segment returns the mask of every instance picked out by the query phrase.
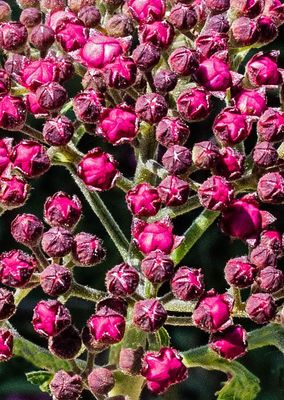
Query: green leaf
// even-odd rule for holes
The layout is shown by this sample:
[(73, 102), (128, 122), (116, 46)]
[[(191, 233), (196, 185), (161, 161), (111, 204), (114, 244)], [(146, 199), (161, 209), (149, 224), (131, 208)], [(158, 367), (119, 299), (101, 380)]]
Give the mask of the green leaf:
[(169, 347), (170, 345), (170, 337), (167, 330), (163, 327), (158, 330), (157, 334), (159, 337), (160, 343), (162, 348), (163, 347)]
[(39, 386), (40, 390), (43, 392), (48, 392), (49, 394), (49, 384), (51, 381), (53, 377), (53, 374), (49, 372), (45, 371), (33, 371), (25, 374), (27, 379), (31, 384)]
[(251, 331), (248, 335), (249, 350), (251, 350), (262, 347), (267, 346), (274, 346), (279, 349), (284, 354), (284, 327), (280, 325), (271, 323), (271, 324), (267, 325), (262, 328)]

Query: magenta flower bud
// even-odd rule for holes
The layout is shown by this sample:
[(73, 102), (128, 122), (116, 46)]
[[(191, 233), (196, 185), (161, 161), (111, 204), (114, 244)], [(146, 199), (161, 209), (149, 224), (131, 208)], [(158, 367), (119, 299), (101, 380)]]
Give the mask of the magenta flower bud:
[(15, 168), (17, 169), (29, 178), (37, 177), (45, 173), (49, 169), (51, 164), (47, 152), (47, 150), (44, 146), (33, 140), (23, 140), (13, 148), (11, 159)]
[(175, 236), (172, 231), (173, 227), (171, 223), (168, 219), (162, 219), (158, 221), (151, 223), (147, 223), (143, 221), (135, 219), (133, 222), (132, 231), (134, 243), (136, 244), (140, 251), (146, 255), (155, 250), (160, 250), (166, 254), (170, 254), (172, 250), (180, 244), (182, 238)]
[(200, 87), (194, 87), (186, 90), (180, 94), (177, 100), (177, 107), (178, 111), (185, 120), (190, 121), (199, 121), (205, 119), (209, 114), (211, 110), (210, 99), (210, 94)]
[(241, 89), (234, 95), (233, 99), (235, 107), (243, 114), (251, 115), (260, 117), (266, 109), (266, 99), (265, 92), (256, 90), (245, 89)]
[(35, 258), (26, 253), (21, 250), (12, 250), (8, 252), (4, 252), (0, 254), (0, 280), (2, 284), (12, 287), (19, 288), (25, 287), (28, 283), (33, 274), (37, 268), (37, 263)]
[(257, 21), (246, 17), (241, 17), (234, 20), (231, 26), (231, 31), (230, 29), (231, 36), (231, 40), (234, 47), (239, 47), (250, 46), (258, 41), (260, 34), (259, 26)]
[(0, 69), (0, 95), (4, 95), (8, 93), (11, 87), (11, 81), (10, 77), (4, 69)]
[(231, 147), (223, 147), (219, 152), (220, 156), (215, 165), (214, 166), (217, 174), (221, 175), (230, 180), (232, 180), (240, 178), (244, 172), (245, 164), (244, 166), (245, 161), (245, 157), (238, 151)]
[(139, 69), (143, 71), (147, 71), (152, 69), (159, 62), (161, 54), (161, 50), (156, 46), (150, 42), (146, 43), (143, 43), (137, 46), (133, 51), (132, 56), (134, 61)]
[(250, 135), (252, 127), (252, 123), (251, 119), (244, 114), (241, 114), (236, 108), (230, 107), (225, 107), (217, 116), (214, 121), (213, 126), (213, 132), (216, 138), (222, 145), (227, 146), (238, 144), (244, 140)]
[(170, 257), (158, 250), (159, 251), (154, 251), (148, 254), (142, 261), (141, 266), (141, 270), (144, 275), (148, 280), (154, 284), (159, 284), (164, 282), (170, 279), (174, 272), (174, 264)]
[(216, 294), (215, 290), (210, 290), (200, 299), (192, 315), (193, 321), (196, 326), (201, 329), (208, 332), (213, 333), (218, 331), (222, 331), (232, 325), (231, 312), (232, 312), (234, 300), (228, 293), (220, 294)]
[(262, 269), (268, 266), (276, 266), (277, 260), (277, 256), (273, 251), (273, 250), (266, 246), (262, 244), (259, 244), (259, 245), (252, 249), (252, 250), (249, 257), (251, 263), (254, 264), (257, 268)]
[(36, 90), (36, 97), (38, 102), (40, 106), (50, 111), (58, 111), (64, 105), (68, 98), (67, 92), (63, 86), (56, 82), (52, 82), (47, 84), (43, 85)]
[(72, 233), (60, 226), (56, 226), (51, 228), (43, 234), (42, 240), (41, 244), (44, 251), (49, 257), (63, 257), (70, 253), (73, 245), (74, 239)]
[(102, 106), (104, 105), (104, 99), (101, 93), (94, 91), (96, 90), (88, 89), (76, 95), (73, 100), (74, 113), (79, 121), (92, 124), (96, 122), (102, 110)]
[(67, 144), (71, 139), (74, 133), (74, 127), (72, 121), (64, 115), (58, 115), (57, 117), (51, 118), (46, 121), (43, 128), (43, 136), (45, 140), (49, 145), (54, 146), (63, 146)]
[(27, 30), (25, 26), (19, 22), (5, 22), (0, 25), (0, 48), (7, 51), (13, 51), (20, 50), (26, 43), (28, 36)]
[(229, 360), (233, 360), (237, 358), (241, 357), (246, 354), (247, 350), (247, 335), (246, 331), (242, 326), (238, 325), (233, 325), (222, 332), (218, 332), (211, 335), (209, 341), (209, 347), (216, 352), (222, 357)]
[(210, 210), (216, 211), (217, 210), (222, 210), (230, 205), (230, 204), (233, 199), (234, 195), (234, 191), (232, 185), (224, 178), (220, 176), (211, 176), (205, 181), (201, 185), (198, 190), (198, 194), (199, 200), (202, 206)]
[(0, 100), (0, 128), (11, 131), (17, 131), (21, 130), (24, 126), (26, 121), (27, 113), (25, 104), (22, 98), (14, 96), (8, 95), (3, 95)]
[(66, 55), (58, 55), (55, 53), (50, 51), (48, 54), (48, 60), (52, 61), (56, 64), (57, 70), (57, 79), (59, 83), (65, 82), (66, 81), (70, 79), (74, 74), (75, 70), (73, 62), (73, 60), (70, 56)]
[(188, 371), (182, 361), (181, 357), (176, 350), (168, 347), (163, 347), (157, 352), (147, 352), (144, 356), (143, 363), (143, 367), (141, 373), (146, 379), (148, 389), (149, 389), (156, 394), (163, 394), (169, 387), (173, 385), (181, 382), (187, 379), (188, 375)]
[(263, 11), (264, 5), (264, 0), (239, 0), (241, 1), (235, 0), (231, 0), (231, 6), (232, 10), (235, 15), (243, 15), (248, 17), (253, 18), (257, 16)]
[(16, 309), (16, 307), (14, 301), (14, 296), (12, 292), (4, 288), (0, 288), (0, 321), (2, 321), (10, 318), (14, 313)]
[(78, 23), (79, 25), (80, 21), (78, 19), (77, 15), (69, 10), (63, 10), (62, 8), (52, 9), (51, 11), (47, 16), (46, 20), (46, 24), (52, 28), (55, 32), (59, 31), (62, 27), (63, 29), (65, 25), (69, 23)]
[(186, 32), (190, 30), (196, 25), (197, 21), (197, 13), (192, 5), (183, 4), (179, 2), (179, 3), (176, 4), (171, 8), (170, 13), (168, 17), (168, 21), (177, 29), (183, 32)]
[(82, 392), (83, 388), (83, 384), (81, 376), (76, 374), (76, 375), (60, 370), (54, 376), (49, 385), (50, 391), (55, 400), (78, 400)]
[(170, 148), (175, 145), (183, 145), (187, 140), (190, 134), (190, 130), (186, 124), (181, 118), (175, 117), (164, 117), (158, 124), (156, 128), (156, 140), (162, 145), (167, 148)]
[(43, 12), (48, 13), (46, 12), (51, 11), (56, 10), (54, 11), (60, 10), (64, 10), (65, 6), (65, 1), (63, 0), (40, 0), (40, 5)]
[(133, 109), (125, 104), (121, 104), (113, 108), (108, 108), (104, 109), (100, 116), (98, 125), (97, 126), (97, 134), (101, 136), (109, 142), (115, 145), (119, 145), (123, 143), (132, 141), (136, 136), (138, 132), (138, 119)]
[(220, 153), (218, 147), (210, 141), (202, 141), (204, 142), (195, 143), (192, 150), (192, 160), (194, 164), (197, 168), (204, 169), (211, 169), (216, 163), (219, 159), (220, 157)]
[(154, 332), (161, 328), (165, 322), (167, 318), (167, 312), (163, 306), (158, 300), (154, 299), (145, 299), (147, 300), (142, 300), (135, 303), (133, 311), (133, 321), (136, 326), (143, 331), (148, 332)]
[(41, 23), (42, 19), (42, 14), (40, 10), (38, 8), (30, 7), (31, 8), (27, 8), (22, 11), (19, 19), (22, 24), (28, 28), (32, 28)]
[(78, 14), (78, 18), (82, 21), (85, 27), (90, 28), (95, 28), (100, 23), (101, 17), (100, 11), (93, 5), (89, 5), (91, 6), (85, 6), (79, 10)]
[(5, 2), (7, 1), (3, 1), (1, 0), (0, 3), (0, 22), (6, 22), (10, 20), (11, 18), (12, 11), (11, 8), (8, 3)]
[(56, 297), (61, 295), (65, 293), (70, 289), (72, 280), (72, 274), (69, 269), (60, 265), (56, 264), (52, 264), (45, 268), (44, 270), (40, 275), (40, 284), (44, 292), (48, 295), (52, 297)]
[(148, 217), (156, 215), (159, 209), (161, 204), (161, 200), (158, 193), (157, 189), (153, 187), (147, 183), (141, 183), (136, 185), (133, 189), (129, 190), (126, 195), (126, 201), (129, 209), (133, 214), (134, 216), (139, 217)]
[(115, 384), (115, 379), (113, 373), (109, 369), (101, 367), (100, 367), (93, 369), (93, 370), (88, 376), (88, 385), (91, 391), (94, 395), (105, 395), (109, 392), (111, 391)]
[(222, 13), (222, 14), (211, 15), (206, 21), (204, 28), (204, 32), (207, 34), (223, 33), (227, 33), (228, 32), (230, 27), (228, 19), (226, 13)]
[(29, 92), (26, 97), (26, 105), (28, 113), (33, 114), (35, 118), (48, 118), (49, 116), (49, 111), (40, 106), (37, 100), (35, 93), (31, 92)]
[(270, 53), (266, 53), (260, 52), (256, 54), (250, 59), (246, 65), (246, 74), (249, 81), (253, 86), (272, 85), (277, 85), (282, 82), (282, 78), (280, 73), (278, 69), (277, 61), (279, 53), (276, 51), (271, 51)]
[(132, 35), (134, 31), (134, 26), (132, 18), (126, 15), (120, 14), (114, 14), (106, 23), (105, 28), (107, 32), (110, 36), (119, 38), (122, 37), (126, 37)]
[(126, 3), (130, 12), (134, 19), (136, 19), (139, 23), (156, 21), (158, 20), (162, 20), (165, 14), (166, 9), (166, 5), (164, 0), (127, 0)]
[(284, 112), (277, 109), (268, 108), (260, 117), (257, 123), (257, 132), (260, 140), (263, 141), (275, 142), (283, 140), (284, 136)]
[(195, 46), (197, 51), (201, 54), (203, 59), (209, 58), (217, 52), (228, 49), (228, 35), (225, 33), (221, 33), (214, 31), (209, 31), (209, 33), (205, 32), (205, 33), (198, 36), (195, 42)]
[(91, 316), (87, 323), (91, 335), (97, 344), (109, 345), (120, 342), (124, 335), (126, 322), (124, 316), (114, 311), (107, 307), (101, 307), (97, 312), (97, 313)]
[(71, 52), (82, 48), (87, 42), (88, 36), (88, 32), (81, 22), (67, 22), (63, 23), (61, 27), (56, 30), (56, 38), (62, 47), (65, 52)]
[(282, 235), (279, 231), (273, 230), (263, 230), (261, 234), (260, 239), (260, 243), (266, 247), (271, 249), (278, 257), (281, 256), (283, 247), (283, 240)]
[(251, 295), (248, 299), (246, 303), (246, 311), (248, 315), (251, 320), (258, 324), (265, 324), (269, 322), (275, 318), (277, 308), (272, 296), (267, 293), (256, 293)]
[(35, 331), (39, 334), (45, 336), (53, 336), (57, 334), (63, 330), (67, 326), (71, 325), (71, 316), (69, 310), (65, 307), (57, 300), (51, 300), (45, 301), (43, 300), (38, 303), (34, 309), (34, 311), (32, 323)]
[(77, 329), (73, 325), (69, 325), (58, 333), (58, 334), (54, 336), (50, 336), (48, 342), (48, 347), (49, 351), (57, 357), (64, 359), (70, 360), (76, 358), (81, 348), (82, 344), (81, 338), (79, 333)]
[(174, 34), (174, 30), (173, 26), (166, 21), (157, 21), (152, 23), (144, 24), (140, 25), (139, 33), (140, 43), (150, 42), (159, 47), (165, 49), (169, 47), (173, 40)]
[(82, 213), (82, 207), (81, 203), (79, 199), (76, 195), (70, 195), (63, 192), (57, 192), (52, 196), (47, 198), (44, 207), (44, 217), (47, 223), (51, 226), (62, 226), (67, 229), (71, 229), (77, 224), (81, 217)]
[(12, 358), (13, 352), (13, 335), (9, 330), (2, 328), (0, 330), (0, 362), (5, 361), (7, 361)]
[(205, 4), (207, 8), (211, 11), (215, 13), (222, 13), (226, 11), (230, 8), (230, 0), (205, 0)]
[(175, 175), (181, 175), (187, 173), (192, 163), (192, 159), (190, 150), (185, 147), (177, 145), (173, 145), (167, 149), (162, 158), (162, 164), (170, 174)]
[(236, 257), (238, 258), (233, 258), (228, 261), (225, 267), (224, 271), (226, 280), (229, 285), (241, 288), (247, 287), (253, 284), (256, 272), (256, 268), (248, 261), (247, 257)]
[(203, 294), (205, 289), (204, 280), (204, 276), (201, 271), (201, 269), (190, 268), (183, 266), (178, 268), (171, 282), (171, 289), (175, 297), (181, 300), (186, 301), (195, 300), (199, 298)]
[(36, 246), (40, 241), (42, 237), (44, 229), (44, 226), (41, 220), (36, 216), (32, 214), (18, 214), (11, 224), (11, 233), (13, 237), (16, 241), (29, 247)]
[(277, 26), (283, 24), (284, 20), (284, 6), (281, 0), (267, 0), (266, 2), (265, 0), (264, 11), (264, 15), (267, 16), (271, 17)]
[(72, 250), (72, 256), (75, 262), (80, 266), (87, 267), (95, 265), (103, 261), (105, 257), (105, 251), (102, 245), (102, 241), (96, 236), (85, 232), (82, 232), (77, 234), (74, 238), (74, 242)]
[(34, 27), (30, 35), (29, 41), (34, 47), (42, 51), (46, 51), (54, 43), (55, 39), (55, 35), (52, 29), (47, 26), (43, 24), (41, 24)]
[(107, 308), (125, 317), (127, 316), (127, 311), (128, 305), (127, 300), (121, 297), (107, 297), (102, 300), (99, 301), (96, 306), (96, 311), (98, 311), (102, 309), (103, 308)]
[(259, 42), (263, 44), (267, 44), (273, 41), (277, 38), (278, 34), (278, 31), (277, 26), (273, 20), (273, 19), (268, 16), (260, 16), (257, 20), (258, 27), (260, 34)]
[(0, 205), (6, 209), (11, 209), (15, 208), (20, 207), (26, 202), (28, 195), (30, 187), (26, 182), (26, 181), (19, 177), (14, 176), (10, 178), (0, 177)]
[(192, 50), (186, 47), (181, 47), (176, 49), (171, 53), (171, 54), (168, 61), (171, 69), (177, 74), (182, 76), (186, 76), (190, 75), (197, 69), (199, 64), (198, 53), (194, 50)]
[(29, 62), (28, 58), (22, 55), (15, 53), (10, 53), (4, 65), (5, 70), (9, 76), (17, 81), (21, 80), (20, 79), (20, 72), (26, 67)]
[(154, 79), (154, 85), (158, 93), (164, 94), (169, 92), (173, 90), (176, 86), (178, 81), (177, 76), (173, 71), (169, 70), (160, 70), (155, 74)]
[(52, 60), (46, 59), (42, 59), (34, 61), (25, 64), (24, 60), (20, 60), (23, 64), (22, 68), (20, 72), (20, 76), (21, 84), (25, 87), (33, 91), (34, 91), (41, 86), (58, 80), (59, 73), (58, 69), (58, 65)]
[(102, 191), (111, 189), (114, 186), (115, 182), (119, 175), (117, 168), (117, 163), (110, 154), (106, 153), (100, 148), (96, 147), (87, 153), (81, 160), (78, 166), (78, 175), (86, 185), (90, 191)]
[(167, 115), (168, 107), (167, 103), (165, 99), (162, 95), (155, 93), (148, 93), (143, 95), (142, 95), (137, 99), (135, 107), (135, 111), (138, 117), (142, 120), (151, 124), (155, 124), (162, 120), (162, 118)]
[(125, 297), (133, 294), (137, 288), (139, 281), (139, 274), (135, 268), (125, 263), (121, 263), (113, 268), (107, 272), (106, 277), (106, 286), (109, 293), (115, 296), (120, 296)]
[(111, 63), (106, 66), (104, 70), (105, 78), (107, 85), (111, 88), (120, 89), (124, 89), (130, 87), (135, 82), (136, 76), (137, 67), (133, 60), (129, 57), (119, 56)]
[(268, 293), (273, 293), (283, 288), (284, 280), (284, 276), (282, 271), (272, 266), (268, 266), (261, 270), (257, 279), (258, 280), (256, 280), (261, 290)]
[(0, 175), (2, 175), (6, 169), (7, 169), (10, 164), (10, 159), (12, 147), (12, 140), (8, 138), (3, 138), (5, 139), (0, 139)]
[(129, 348), (122, 348), (120, 352), (119, 361), (119, 369), (121, 370), (128, 375), (133, 375), (131, 376), (139, 375), (141, 371), (142, 365), (142, 360), (144, 352), (143, 347), (138, 347), (137, 349)]
[(157, 186), (159, 196), (163, 204), (169, 207), (174, 206), (179, 206), (183, 204), (187, 201), (189, 194), (190, 190), (188, 182), (185, 181), (175, 176), (169, 175), (161, 181), (158, 187)]
[(195, 80), (202, 86), (206, 89), (210, 91), (224, 91), (232, 86), (232, 78), (228, 63), (217, 56), (213, 55), (208, 59), (204, 60), (199, 66), (197, 70), (194, 75)]
[(284, 178), (282, 173), (276, 172), (272, 172), (264, 175), (259, 179), (257, 187), (257, 192), (259, 197), (261, 201), (265, 203), (280, 204), (284, 201)]

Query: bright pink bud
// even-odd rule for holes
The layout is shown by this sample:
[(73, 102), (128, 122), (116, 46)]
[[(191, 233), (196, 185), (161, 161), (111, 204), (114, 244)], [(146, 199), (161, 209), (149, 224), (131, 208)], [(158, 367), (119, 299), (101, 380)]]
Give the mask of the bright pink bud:
[(196, 81), (206, 89), (212, 91), (224, 91), (229, 88), (232, 84), (232, 78), (228, 63), (218, 57), (214, 55), (208, 59), (203, 61), (194, 75)]
[(115, 145), (119, 145), (123, 143), (132, 141), (136, 136), (138, 132), (138, 119), (133, 109), (125, 104), (121, 104), (113, 108), (107, 108), (101, 113), (98, 125), (97, 126), (97, 133), (107, 140), (109, 142)]
[(241, 113), (249, 115), (260, 116), (262, 115), (266, 108), (266, 99), (265, 92), (256, 90), (244, 89), (239, 89), (233, 98), (234, 103), (236, 107)]
[(9, 95), (3, 95), (0, 100), (0, 128), (5, 129), (3, 130), (17, 131), (21, 130), (25, 124), (26, 120), (27, 113), (25, 104), (22, 98)]
[(187, 140), (190, 134), (190, 130), (186, 124), (181, 118), (175, 117), (164, 117), (158, 124), (156, 128), (156, 139), (159, 143), (167, 148), (171, 148), (174, 145), (183, 145)]
[(187, 90), (181, 93), (177, 100), (177, 107), (178, 111), (185, 120), (190, 121), (198, 121), (206, 118), (209, 114), (211, 110), (210, 99), (210, 94), (200, 87), (196, 87)]
[(192, 150), (192, 160), (194, 164), (197, 168), (204, 169), (211, 169), (216, 163), (220, 157), (220, 154), (219, 149), (215, 144), (210, 141), (202, 141), (204, 142), (195, 143)]
[(191, 152), (187, 147), (177, 145), (173, 145), (167, 149), (162, 158), (162, 164), (170, 174), (175, 175), (181, 175), (187, 173), (192, 163), (192, 157)]
[(199, 200), (202, 206), (209, 209), (214, 211), (223, 209), (229, 206), (233, 198), (234, 194), (233, 188), (231, 184), (224, 178), (219, 176), (211, 176), (200, 186), (198, 190), (198, 194)]
[(161, 201), (157, 189), (153, 187), (147, 183), (141, 183), (137, 185), (126, 194), (126, 199), (128, 207), (135, 217), (148, 217), (156, 215), (160, 207)]
[(0, 202), (1, 206), (7, 209), (11, 209), (15, 208), (20, 207), (26, 202), (28, 195), (30, 187), (26, 182), (26, 181), (19, 177), (14, 176), (10, 178), (0, 177)]
[(232, 312), (234, 300), (230, 295), (226, 293), (222, 294), (216, 294), (215, 290), (210, 290), (200, 299), (192, 315), (193, 321), (196, 326), (201, 329), (213, 333), (218, 331), (222, 331), (232, 325), (231, 312)]
[(165, 322), (167, 318), (167, 312), (161, 303), (156, 299), (147, 299), (145, 300), (141, 300), (135, 303), (133, 311), (133, 321), (136, 326), (143, 331), (148, 332), (154, 332), (161, 328)]
[(4, 69), (0, 69), (0, 95), (7, 94), (9, 91), (11, 87), (11, 81), (10, 77)]
[(115, 296), (124, 296), (122, 297), (128, 296), (134, 293), (138, 285), (139, 281), (139, 274), (135, 268), (125, 263), (123, 263), (114, 267), (106, 273), (106, 283), (107, 289), (109, 293)]
[(74, 23), (70, 22), (66, 23), (56, 31), (56, 38), (62, 47), (66, 52), (71, 52), (82, 48), (86, 44), (88, 36), (88, 33), (85, 27), (79, 23)]
[(282, 81), (282, 77), (278, 69), (277, 61), (279, 53), (278, 51), (271, 51), (270, 53), (266, 53), (260, 52), (254, 55), (248, 62), (246, 66), (246, 73), (248, 78), (250, 82), (253, 86), (272, 85), (279, 85)]
[(65, 293), (70, 289), (72, 281), (72, 275), (71, 271), (67, 268), (63, 266), (56, 264), (52, 264), (47, 267), (44, 270), (40, 275), (40, 284), (44, 292), (49, 296), (53, 297), (57, 297)]
[(260, 289), (265, 292), (272, 293), (276, 292), (281, 289), (283, 288), (284, 282), (284, 276), (282, 271), (272, 266), (268, 266), (261, 270), (257, 279), (257, 283), (258, 283)]
[(0, 362), (4, 361), (8, 361), (12, 357), (13, 353), (13, 336), (11, 332), (8, 330), (3, 328), (1, 329), (0, 330)]
[(154, 251), (150, 253), (142, 260), (141, 267), (142, 272), (147, 279), (154, 284), (162, 283), (170, 279), (174, 272), (174, 264), (170, 257), (160, 251)]
[(278, 109), (268, 108), (260, 117), (257, 124), (257, 132), (260, 140), (264, 141), (275, 142), (283, 140), (284, 136), (284, 113)]
[(11, 51), (20, 50), (25, 44), (29, 35), (25, 26), (19, 22), (9, 22), (0, 24), (0, 48), (7, 51)]
[(136, 76), (137, 67), (132, 58), (123, 56), (119, 56), (111, 63), (106, 66), (104, 70), (105, 79), (107, 84), (110, 88), (120, 89), (124, 89), (130, 87), (135, 82)]
[(186, 47), (181, 47), (176, 49), (171, 53), (168, 61), (171, 69), (177, 74), (182, 76), (186, 76), (190, 75), (195, 71), (196, 71), (199, 65), (199, 57), (197, 52)]
[(49, 115), (49, 111), (43, 108), (38, 102), (36, 94), (32, 92), (29, 92), (26, 97), (25, 99), (26, 101), (26, 105), (28, 113), (32, 114), (36, 118), (47, 118)]
[(282, 173), (276, 172), (272, 172), (264, 175), (259, 179), (257, 188), (257, 192), (259, 197), (262, 202), (273, 204), (281, 204), (284, 200), (284, 178)]
[(217, 174), (221, 175), (230, 180), (237, 179), (242, 176), (245, 167), (244, 162), (245, 164), (245, 157), (238, 151), (231, 147), (223, 147), (219, 152), (219, 157), (215, 165), (214, 164), (214, 168)]
[(215, 31), (209, 32), (211, 33), (205, 33), (198, 36), (195, 42), (195, 46), (197, 51), (201, 54), (202, 59), (206, 59), (209, 58), (217, 52), (228, 49), (228, 35), (225, 33), (220, 33)]
[(73, 241), (74, 239), (72, 233), (60, 226), (56, 226), (51, 228), (43, 234), (42, 240), (41, 244), (44, 251), (49, 257), (63, 257), (70, 253), (73, 246)]
[(115, 182), (119, 175), (119, 173), (117, 170), (117, 163), (110, 154), (106, 153), (100, 148), (96, 147), (90, 151), (83, 157), (78, 166), (78, 174), (90, 191), (102, 191), (111, 189), (114, 186)]
[(102, 107), (104, 103), (104, 99), (102, 94), (92, 89), (88, 89), (76, 95), (73, 100), (74, 113), (79, 121), (92, 124), (96, 122), (99, 117), (102, 110)]
[(215, 333), (210, 336), (209, 343), (209, 347), (213, 350), (217, 352), (220, 356), (230, 360), (233, 360), (242, 356), (246, 354), (247, 350), (247, 336), (246, 331), (241, 325), (235, 325), (237, 326), (232, 326), (228, 328), (224, 331)]
[(166, 9), (165, 0), (127, 0), (126, 3), (130, 12), (135, 19), (140, 23), (146, 22), (150, 22), (160, 20), (164, 17)]
[(56, 32), (62, 28), (63, 28), (65, 24), (70, 23), (78, 23), (79, 21), (75, 13), (72, 12), (67, 10), (57, 9), (59, 10), (52, 10), (48, 15), (46, 20), (46, 24), (49, 26)]
[(248, 261), (247, 257), (236, 257), (238, 258), (233, 258), (228, 261), (226, 265), (224, 270), (225, 274), (225, 278), (228, 284), (240, 288), (248, 287), (253, 283), (256, 272), (256, 268)]
[(141, 24), (139, 31), (140, 42), (143, 43), (147, 42), (151, 42), (155, 45), (162, 48), (167, 48), (172, 42), (174, 35), (174, 29), (171, 24), (166, 21), (159, 21), (148, 24)]
[(69, 310), (65, 307), (57, 300), (51, 300), (45, 301), (43, 300), (38, 303), (34, 309), (33, 319), (32, 322), (34, 329), (38, 334), (46, 336), (53, 336), (57, 334), (67, 326), (71, 325), (71, 316)]
[(276, 304), (271, 295), (267, 293), (256, 293), (251, 295), (248, 299), (246, 303), (246, 311), (249, 317), (253, 321), (258, 324), (265, 324), (269, 322), (274, 318), (276, 314), (277, 308)]
[(8, 252), (1, 253), (0, 258), (0, 280), (2, 284), (13, 287), (20, 288), (25, 286), (29, 281), (32, 275), (35, 271), (37, 267), (37, 263), (35, 258), (26, 253), (21, 250), (12, 250)]
[(87, 267), (95, 265), (99, 263), (104, 259), (105, 255), (105, 251), (102, 245), (102, 241), (96, 236), (83, 232), (79, 232), (74, 238), (74, 242), (72, 252), (72, 256), (77, 265), (84, 266), (82, 267)]
[(78, 222), (82, 214), (82, 207), (81, 203), (79, 199), (76, 195), (70, 195), (63, 192), (57, 192), (52, 197), (48, 197), (44, 205), (44, 217), (47, 223), (52, 226), (62, 226), (68, 229), (74, 227)]
[(168, 106), (166, 100), (162, 95), (155, 93), (148, 93), (143, 95), (142, 95), (137, 99), (135, 107), (135, 111), (138, 117), (142, 120), (151, 124), (155, 124), (162, 120), (162, 118), (166, 116), (168, 110)]
[(12, 152), (11, 159), (15, 168), (19, 170), (26, 176), (29, 178), (33, 178), (41, 175), (45, 173), (49, 169), (50, 165), (50, 160), (48, 156), (46, 148), (37, 142), (32, 140), (24, 140), (14, 147)]
[(34, 246), (38, 244), (43, 234), (44, 226), (41, 220), (36, 216), (32, 214), (18, 214), (11, 224), (11, 233), (14, 238), (17, 242), (21, 243), (29, 247)]
[(147, 352), (144, 357), (142, 370), (141, 374), (145, 377), (147, 382), (147, 386), (150, 390), (156, 394), (161, 394), (165, 392), (169, 387), (173, 385), (181, 382), (187, 379), (188, 373), (186, 368), (182, 361), (181, 357), (175, 349), (169, 348), (161, 348), (159, 352)]
[(31, 90), (35, 91), (39, 87), (44, 84), (53, 82), (58, 80), (59, 72), (57, 63), (52, 60), (46, 59), (39, 59), (41, 60), (36, 60), (23, 65), (21, 72), (21, 84)]
[(13, 292), (4, 288), (0, 288), (0, 321), (3, 321), (9, 319), (14, 313), (16, 309)]
[(183, 204), (187, 201), (189, 194), (190, 190), (188, 182), (179, 178), (175, 176), (169, 175), (161, 181), (157, 189), (158, 189), (159, 196), (163, 204), (169, 207), (174, 206), (179, 206)]
[(171, 288), (174, 295), (177, 298), (184, 301), (196, 300), (203, 294), (205, 289), (204, 280), (204, 276), (201, 271), (201, 269), (190, 268), (183, 266), (178, 268), (171, 282)]
[(6, 169), (10, 164), (10, 159), (12, 147), (12, 140), (8, 138), (3, 138), (5, 139), (0, 139), (0, 175), (2, 175)]

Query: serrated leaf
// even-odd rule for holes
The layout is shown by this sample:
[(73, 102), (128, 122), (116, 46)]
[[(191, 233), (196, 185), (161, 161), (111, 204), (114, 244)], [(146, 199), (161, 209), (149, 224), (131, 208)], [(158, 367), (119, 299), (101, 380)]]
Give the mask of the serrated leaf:
[(49, 394), (49, 384), (51, 381), (53, 377), (53, 374), (49, 372), (45, 371), (33, 371), (25, 374), (27, 379), (31, 384), (39, 386), (40, 390), (43, 392), (48, 392)]

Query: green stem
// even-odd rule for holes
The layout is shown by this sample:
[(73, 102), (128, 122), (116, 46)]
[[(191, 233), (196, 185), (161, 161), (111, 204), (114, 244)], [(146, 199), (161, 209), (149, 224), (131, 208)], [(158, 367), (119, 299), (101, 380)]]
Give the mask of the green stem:
[(34, 139), (45, 144), (46, 144), (43, 137), (41, 132), (34, 128), (28, 125), (26, 125), (19, 131)]
[(41, 249), (39, 245), (34, 247), (33, 246), (32, 251), (33, 253), (39, 263), (39, 266), (41, 271), (45, 269), (49, 264), (48, 260), (47, 259)]
[(137, 153), (137, 165), (135, 175), (135, 183), (146, 182), (154, 183), (155, 177), (151, 171), (150, 172), (146, 166), (147, 160), (154, 158), (156, 153), (157, 143), (155, 139), (154, 128), (153, 126), (143, 122), (140, 126), (140, 136), (139, 145)]
[(166, 321), (165, 324), (165, 325), (182, 326), (193, 326), (192, 318), (191, 317), (177, 316), (168, 316)]
[(76, 297), (93, 302), (97, 302), (106, 297), (106, 293), (105, 292), (94, 289), (87, 286), (82, 285), (76, 282), (74, 282), (71, 289), (67, 294), (65, 300), (66, 302), (68, 298)]
[(186, 203), (181, 206), (175, 207), (168, 207), (164, 208), (158, 212), (155, 216), (150, 219), (150, 221), (156, 221), (166, 217), (168, 217), (172, 219), (189, 212), (200, 207), (201, 207), (197, 194), (188, 199)]
[(115, 396), (125, 396), (131, 400), (138, 400), (140, 399), (140, 395), (144, 384), (144, 379), (141, 375), (135, 376), (131, 376), (123, 374), (122, 372), (116, 371), (115, 373), (114, 371), (115, 379), (115, 385), (114, 387), (109, 394), (110, 397)]
[(116, 186), (120, 189), (126, 193), (127, 192), (133, 187), (133, 182), (127, 178), (122, 175), (120, 175), (116, 182)]

